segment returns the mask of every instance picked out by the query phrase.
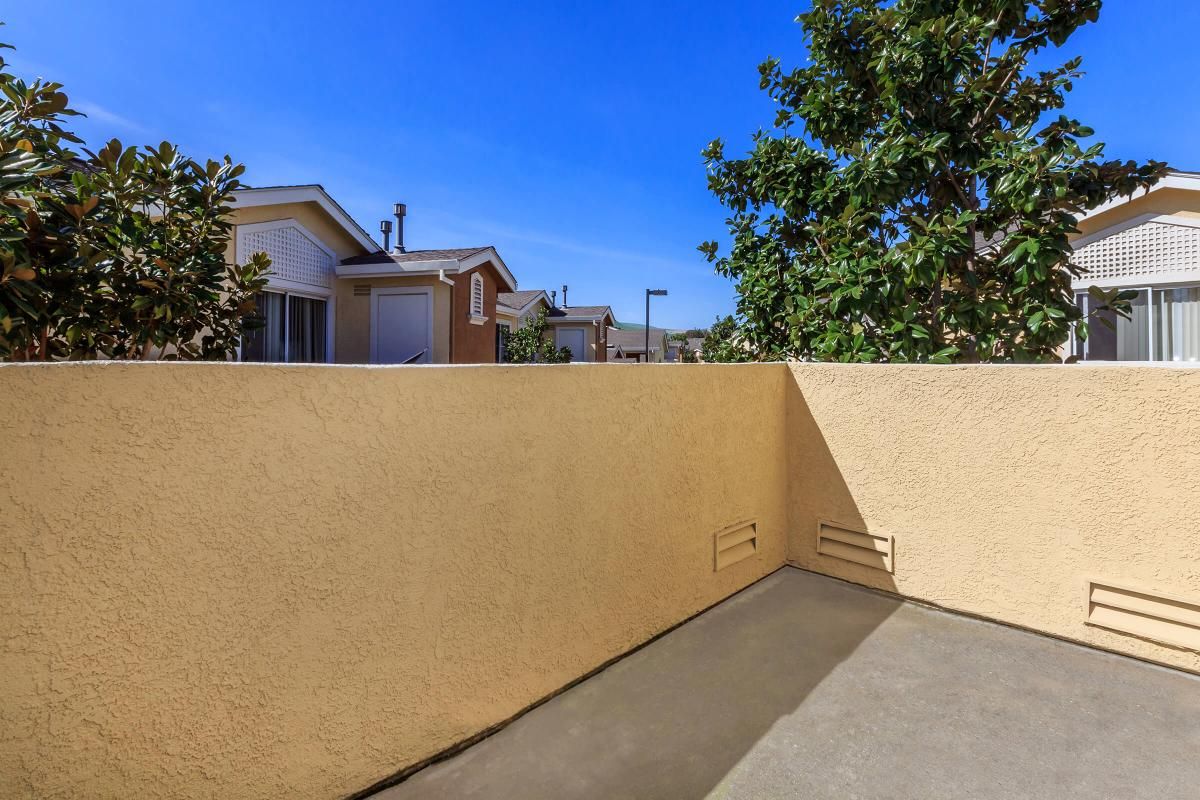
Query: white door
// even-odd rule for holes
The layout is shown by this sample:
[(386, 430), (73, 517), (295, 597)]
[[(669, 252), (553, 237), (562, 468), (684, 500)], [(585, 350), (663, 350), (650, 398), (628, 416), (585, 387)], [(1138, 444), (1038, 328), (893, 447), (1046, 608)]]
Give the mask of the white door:
[(432, 362), (432, 291), (427, 288), (391, 288), (372, 290), (371, 347), (371, 364), (423, 364)]
[(568, 347), (572, 354), (572, 361), (587, 361), (586, 342), (586, 334), (583, 328), (556, 328), (556, 348)]

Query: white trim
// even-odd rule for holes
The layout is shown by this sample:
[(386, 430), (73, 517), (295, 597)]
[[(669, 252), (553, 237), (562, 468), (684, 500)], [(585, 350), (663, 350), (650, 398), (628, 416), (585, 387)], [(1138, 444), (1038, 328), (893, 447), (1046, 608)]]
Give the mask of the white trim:
[(492, 263), (505, 285), (505, 291), (516, 291), (517, 282), (496, 251), (494, 247), (487, 247), (463, 259), (437, 259), (396, 262), (385, 254), (380, 254), (381, 261), (364, 264), (339, 264), (336, 268), (336, 274), (338, 278), (357, 277), (395, 277), (415, 275), (438, 275), (443, 278), (446, 273), (465, 273), (486, 263)]
[(294, 228), (320, 250), (328, 256), (335, 268), (335, 273), (330, 276), (330, 288), (280, 278), (272, 271), (268, 273), (268, 285), (284, 287), (306, 287), (298, 291), (324, 290), (332, 294), (332, 287), (336, 274), (336, 267), (339, 259), (335, 251), (330, 248), (314, 233), (294, 218), (284, 218), (284, 219), (237, 225), (235, 233), (235, 264), (244, 264), (244, 258), (250, 257), (243, 239), (248, 234), (290, 229)]
[(560, 342), (559, 336), (561, 332), (566, 331), (578, 330), (583, 335), (583, 348), (585, 352), (582, 354), (577, 354), (573, 352), (574, 361), (587, 363), (594, 362), (594, 358), (591, 359), (587, 358), (587, 331), (586, 327), (576, 326), (564, 326), (555, 328), (554, 346), (557, 351), (563, 346)]
[(490, 246), (459, 261), (459, 272), (465, 272), (490, 261), (496, 268), (509, 292), (517, 290), (517, 281), (497, 252), (494, 247)]
[(320, 185), (309, 185), (276, 187), (248, 188), (235, 190), (231, 203), (233, 207), (256, 207), (294, 203), (314, 202), (324, 211), (349, 235), (369, 253), (378, 252), (381, 248)]
[(559, 316), (555, 316), (547, 315), (547, 322), (551, 324), (581, 322), (590, 322), (594, 324), (606, 320), (610, 320), (612, 324), (608, 324), (604, 327), (615, 328), (616, 322), (615, 317), (611, 311), (611, 307), (605, 307), (605, 311), (601, 314), (589, 315), (575, 315), (567, 314)]
[[(1167, 288), (1182, 284), (1191, 285), (1197, 281), (1197, 270), (1179, 270), (1171, 272), (1162, 272), (1151, 275), (1137, 274), (1119, 277), (1097, 278), (1086, 272), (1081, 276), (1072, 278), (1072, 291), (1083, 291), (1092, 285), (1101, 288), (1145, 288), (1149, 286)], [(1169, 214), (1145, 213), (1106, 227), (1070, 242), (1073, 252), (1103, 239), (1148, 223), (1179, 226), (1196, 229), (1200, 228), (1200, 219)]]
[(1179, 189), (1195, 191), (1200, 191), (1200, 174), (1174, 172), (1168, 174), (1150, 187), (1142, 192), (1126, 196), (1117, 197), (1103, 203), (1080, 217), (1081, 221), (1091, 218), (1119, 207), (1136, 199), (1164, 189)]
[(428, 317), (427, 348), (428, 360), (422, 363), (433, 363), (434, 325), (433, 287), (425, 286), (404, 287), (373, 287), (371, 291), (370, 325), (369, 334), (370, 340), (369, 357), (371, 364), (378, 364), (378, 346), (377, 335), (379, 328), (377, 321), (378, 309), (378, 297), (389, 295), (414, 294), (422, 294), (426, 296), (428, 307)]
[[(267, 283), (263, 290), (284, 294), (284, 359), (287, 364), (289, 344), (287, 334), (288, 312), (287, 295), (296, 295), (324, 301), (326, 305), (326, 358), (324, 363), (334, 363), (335, 330), (336, 314), (335, 290), (332, 286), (326, 287), (279, 278), (272, 271), (267, 274)], [(280, 220), (236, 225), (234, 241), (234, 262), (240, 265), (249, 254), (244, 252), (244, 234), (281, 229), (294, 228), (330, 257), (335, 267), (338, 261), (337, 255), (322, 240), (293, 217)], [(239, 342), (236, 359), (241, 360), (241, 346)]]
[(454, 260), (414, 261), (399, 263), (389, 260), (385, 262), (362, 264), (339, 264), (336, 268), (337, 278), (367, 277), (435, 276), (444, 277), (447, 272), (458, 273), (458, 262)]
[[(313, 287), (306, 284), (295, 284), (291, 282), (281, 282), (274, 284), (270, 284), (261, 291), (283, 295), (283, 361), (278, 363), (323, 363), (330, 364), (335, 363), (334, 352), (335, 301), (332, 292), (325, 292), (319, 287)], [(325, 340), (326, 357), (324, 362), (290, 362), (290, 339), (289, 335), (290, 309), (288, 299), (291, 295), (324, 302), (326, 306), (326, 335)], [(239, 340), (236, 360), (242, 363), (242, 344)], [(294, 285), (300, 288), (290, 288)]]
[(473, 324), (482, 324), (486, 319), (484, 312), (486, 304), (486, 289), (483, 275), (476, 271), (469, 276), (469, 314)]
[(537, 290), (537, 293), (525, 304), (517, 309), (513, 309), (512, 313), (518, 317), (523, 316), (529, 312), (534, 304), (536, 304), (539, 300), (543, 301), (548, 308), (552, 306), (548, 295), (545, 290)]
[(1200, 219), (1171, 214), (1145, 213), (1104, 228), (1095, 232), (1071, 241), (1072, 249), (1078, 249), (1099, 240), (1135, 227), (1148, 222), (1194, 228), (1200, 228)]

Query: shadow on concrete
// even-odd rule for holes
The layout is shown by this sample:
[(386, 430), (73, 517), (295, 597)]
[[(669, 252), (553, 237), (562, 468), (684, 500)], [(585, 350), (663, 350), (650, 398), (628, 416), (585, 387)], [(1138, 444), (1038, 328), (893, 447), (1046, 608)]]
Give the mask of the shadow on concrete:
[(708, 796), (780, 719), (796, 711), (812, 691), (900, 606), (899, 600), (861, 591), (852, 603), (846, 602), (847, 586), (786, 567), (522, 717), (497, 734), (379, 794), (379, 800), (410, 798), (702, 798)]
[[(787, 576), (807, 574), (786, 567), (520, 718), (496, 734), (445, 761), (434, 764), (374, 796), (382, 800), (409, 798), (668, 798), (704, 798), (720, 787), (734, 768), (780, 719), (797, 711), (809, 694), (901, 605), (895, 599), (863, 592), (851, 603), (846, 602), (846, 587), (833, 581), (790, 581)], [(788, 507), (800, 514), (797, 524), (815, 526), (815, 515), (860, 527), (864, 523), (795, 382), (788, 378), (789, 480), (806, 475), (802, 490), (814, 495)]]

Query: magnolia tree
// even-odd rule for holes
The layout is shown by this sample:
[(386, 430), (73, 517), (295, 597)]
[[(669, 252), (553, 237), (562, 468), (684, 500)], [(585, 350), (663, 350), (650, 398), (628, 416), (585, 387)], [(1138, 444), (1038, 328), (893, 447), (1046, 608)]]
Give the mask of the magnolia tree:
[[(1085, 144), (1094, 131), (1058, 112), (1080, 71), (1080, 58), (1041, 72), (1029, 68), (1034, 54), (1064, 43), (1081, 25), (1097, 19), (1101, 0), (815, 0), (812, 10), (799, 16), (810, 51), (810, 65), (786, 71), (775, 58), (760, 65), (761, 85), (778, 105), (774, 128), (753, 136), (753, 148), (745, 158), (728, 158), (719, 139), (705, 149), (710, 189), (729, 209), (732, 250), (720, 258), (715, 241), (699, 246), (721, 273), (737, 281), (736, 345), (724, 351), (755, 357), (853, 361), (1053, 360), (1074, 326), (1080, 339), (1087, 337), (1087, 322), (1074, 302), (1071, 279), (1079, 276), (1068, 241), (1081, 214), (1113, 197), (1150, 185), (1166, 172), (1166, 164), (1103, 161), (1103, 144)], [(1128, 293), (1093, 291), (1095, 310), (1128, 309)]]
[(61, 126), (73, 113), (59, 83), (25, 82), (8, 73), (6, 62), (0, 60), (0, 358), (30, 360), (146, 357), (224, 359), (235, 353), (244, 330), (253, 327), (254, 294), (263, 288), (270, 260), (258, 253), (245, 265), (227, 264), (226, 257), (233, 230), (229, 204), (244, 168), (229, 161), (199, 163), (183, 156), (169, 143), (141, 149), (124, 146), (114, 139), (96, 153), (83, 149), (83, 157), (68, 148), (83, 143)]

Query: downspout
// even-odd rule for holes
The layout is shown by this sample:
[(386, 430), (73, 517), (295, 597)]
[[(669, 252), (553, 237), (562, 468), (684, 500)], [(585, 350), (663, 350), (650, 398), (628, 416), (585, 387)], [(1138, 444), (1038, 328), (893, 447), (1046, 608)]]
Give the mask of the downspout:
[(439, 269), (438, 274), (439, 281), (451, 287), (450, 307), (450, 316), (448, 322), (448, 363), (454, 363), (454, 352), (453, 348), (454, 340), (455, 300), (455, 282), (447, 277), (444, 269)]

